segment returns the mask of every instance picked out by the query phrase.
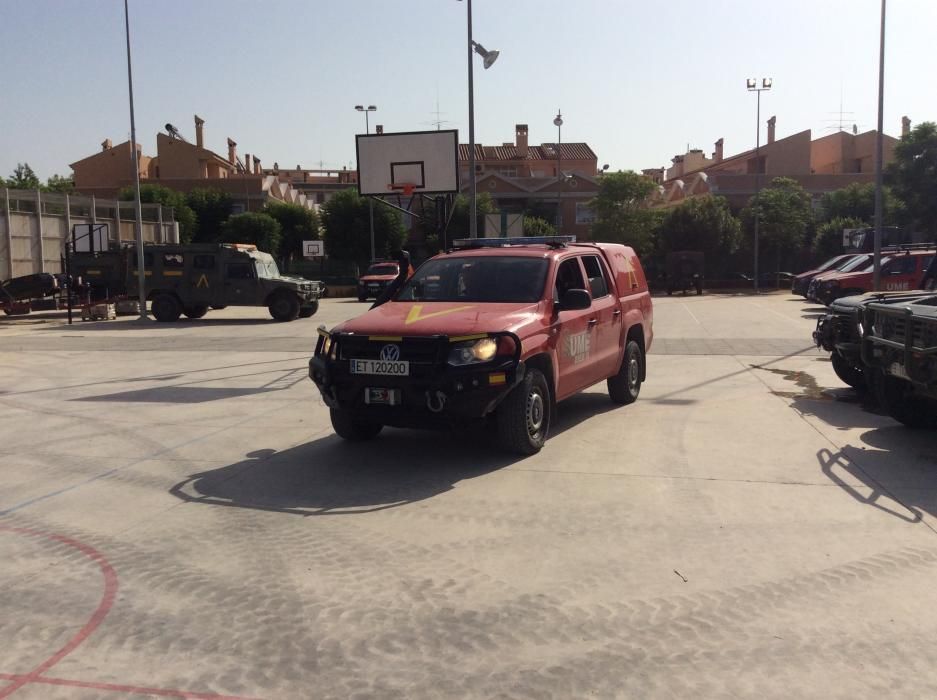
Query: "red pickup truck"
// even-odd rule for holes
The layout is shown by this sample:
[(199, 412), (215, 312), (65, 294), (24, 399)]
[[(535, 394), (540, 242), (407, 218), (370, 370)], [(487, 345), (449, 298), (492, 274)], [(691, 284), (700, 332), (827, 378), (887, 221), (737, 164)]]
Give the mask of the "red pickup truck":
[[(935, 255), (935, 247), (930, 244), (913, 244), (906, 246), (882, 248), (883, 256), (881, 266), (881, 291), (890, 292), (912, 290), (918, 288)], [(861, 271), (830, 273), (816, 278), (817, 283), (815, 294), (817, 300), (828, 306), (838, 298), (861, 294), (873, 290), (873, 272), (871, 267), (864, 267)]]
[(308, 371), (329, 408), (334, 429), (343, 439), (360, 440), (376, 437), (384, 425), (414, 428), (452, 428), (476, 419), (490, 419), (504, 447), (519, 454), (538, 453), (547, 438), (557, 403), (604, 379), (612, 401), (623, 405), (636, 400), (646, 373), (646, 354), (652, 343), (652, 304), (643, 270), (633, 249), (622, 245), (575, 243), (564, 236), (538, 239), (472, 239), (423, 263), (390, 301), (328, 331), (322, 327)]

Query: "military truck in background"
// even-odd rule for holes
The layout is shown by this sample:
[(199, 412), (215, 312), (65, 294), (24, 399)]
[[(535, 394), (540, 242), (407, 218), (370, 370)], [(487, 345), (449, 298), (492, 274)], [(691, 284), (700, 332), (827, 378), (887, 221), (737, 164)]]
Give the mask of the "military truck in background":
[[(322, 290), (320, 282), (281, 275), (273, 256), (247, 244), (156, 244), (144, 246), (144, 269), (146, 298), (157, 321), (173, 322), (183, 314), (189, 318), (201, 318), (211, 309), (220, 309), (230, 306), (266, 306), (274, 320), (285, 321), (309, 317), (316, 313)], [(70, 275), (89, 288), (91, 300), (121, 298), (138, 299), (137, 248), (129, 246), (115, 251), (73, 254), (70, 259)]]

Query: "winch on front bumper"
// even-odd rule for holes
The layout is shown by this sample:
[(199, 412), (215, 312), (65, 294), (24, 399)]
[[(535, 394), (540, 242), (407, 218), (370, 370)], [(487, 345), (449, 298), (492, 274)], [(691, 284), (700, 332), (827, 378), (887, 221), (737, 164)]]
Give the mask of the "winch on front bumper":
[[(320, 328), (315, 353), (309, 362), (309, 375), (329, 407), (351, 412), (368, 420), (398, 427), (450, 427), (488, 415), (524, 377), (525, 367), (520, 359), (521, 341), (514, 333), (504, 331), (463, 336), (368, 336), (349, 333), (329, 333)], [(486, 339), (493, 341), (498, 349), (490, 360), (458, 365), (450, 363), (452, 350)]]

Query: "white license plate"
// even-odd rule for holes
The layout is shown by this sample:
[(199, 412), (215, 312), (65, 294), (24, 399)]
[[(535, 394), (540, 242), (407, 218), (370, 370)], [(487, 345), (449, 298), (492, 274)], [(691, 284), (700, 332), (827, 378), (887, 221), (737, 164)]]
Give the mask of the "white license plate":
[(409, 361), (393, 361), (366, 359), (350, 359), (350, 372), (353, 374), (376, 375), (395, 376), (409, 376)]
[(901, 363), (894, 362), (890, 366), (888, 372), (891, 376), (893, 376), (908, 380), (909, 377), (904, 367)]

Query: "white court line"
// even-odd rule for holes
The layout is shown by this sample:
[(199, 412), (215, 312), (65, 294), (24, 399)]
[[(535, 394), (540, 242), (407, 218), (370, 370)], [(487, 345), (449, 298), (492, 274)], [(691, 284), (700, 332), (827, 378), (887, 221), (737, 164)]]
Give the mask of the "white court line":
[(803, 321), (799, 321), (761, 304), (754, 303), (754, 305), (764, 309), (784, 319), (789, 322), (793, 323), (799, 326), (802, 326)]
[(685, 303), (681, 303), (681, 305), (693, 319), (698, 325), (702, 325), (698, 318), (693, 314)]

